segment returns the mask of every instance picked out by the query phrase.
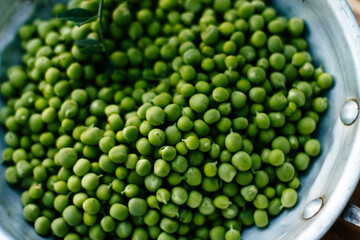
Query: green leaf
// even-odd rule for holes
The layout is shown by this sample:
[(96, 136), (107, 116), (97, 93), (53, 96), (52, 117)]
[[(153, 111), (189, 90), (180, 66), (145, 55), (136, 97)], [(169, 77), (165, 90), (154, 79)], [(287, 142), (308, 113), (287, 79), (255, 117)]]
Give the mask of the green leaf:
[(75, 44), (80, 48), (80, 52), (81, 51), (88, 54), (92, 54), (102, 52), (104, 51), (104, 47), (102, 43), (97, 40), (93, 39), (84, 39), (76, 41), (75, 40)]
[(79, 28), (81, 25), (96, 21), (98, 19), (98, 15), (95, 15), (91, 18), (90, 18), (87, 20), (81, 23), (76, 23), (76, 24)]
[(77, 26), (81, 26), (83, 24), (91, 22), (96, 20), (98, 15), (88, 10), (79, 8), (73, 8), (75, 9), (70, 9), (63, 12), (59, 13), (57, 17), (60, 19), (65, 20), (71, 21), (75, 22)]

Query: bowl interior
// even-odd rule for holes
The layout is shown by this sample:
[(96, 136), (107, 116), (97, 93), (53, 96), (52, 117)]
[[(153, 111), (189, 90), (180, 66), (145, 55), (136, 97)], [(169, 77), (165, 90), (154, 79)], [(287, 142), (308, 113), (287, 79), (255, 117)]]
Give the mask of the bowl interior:
[[(310, 169), (301, 179), (301, 187), (298, 194), (298, 203), (294, 209), (287, 210), (271, 221), (268, 228), (261, 230), (253, 228), (244, 231), (243, 239), (318, 239), (330, 228), (345, 206), (359, 179), (359, 160), (355, 157), (358, 151), (355, 146), (358, 136), (358, 125), (356, 121), (350, 125), (344, 125), (339, 116), (344, 103), (351, 99), (357, 100), (359, 96), (359, 57), (358, 53), (359, 27), (346, 1), (319, 0), (315, 1), (287, 0), (273, 0), (272, 2), (277, 11), (288, 17), (296, 16), (305, 20), (307, 33), (306, 37), (309, 44), (309, 48), (316, 66), (322, 65), (324, 70), (332, 75), (334, 80), (334, 85), (327, 95), (329, 108), (324, 115), (318, 128), (317, 137), (321, 141), (322, 150), (321, 155), (312, 163)], [(307, 204), (316, 198), (321, 198), (323, 202), (321, 209), (315, 216), (307, 220), (302, 217)]]

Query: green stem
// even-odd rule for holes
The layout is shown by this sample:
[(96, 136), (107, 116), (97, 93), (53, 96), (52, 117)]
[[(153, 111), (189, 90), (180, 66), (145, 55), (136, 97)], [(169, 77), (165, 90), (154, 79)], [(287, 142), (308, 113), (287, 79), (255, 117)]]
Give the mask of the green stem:
[(98, 14), (99, 24), (100, 38), (103, 45), (106, 56), (110, 64), (112, 69), (114, 68), (114, 67), (110, 58), (108, 50), (106, 46), (103, 32), (102, 19), (102, 12), (103, 4), (103, 0), (100, 0)]

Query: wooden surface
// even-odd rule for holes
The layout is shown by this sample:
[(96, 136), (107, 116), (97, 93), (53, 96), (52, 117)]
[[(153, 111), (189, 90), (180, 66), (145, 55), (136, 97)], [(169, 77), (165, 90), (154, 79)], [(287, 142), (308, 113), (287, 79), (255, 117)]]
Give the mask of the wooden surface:
[[(360, 240), (360, 227), (357, 227), (351, 224), (344, 221), (340, 217), (331, 228), (328, 232), (323, 238), (323, 240)], [(360, 0), (347, 0), (353, 11), (360, 24)], [(358, 185), (349, 202), (354, 204), (358, 206), (360, 206), (360, 183), (358, 183)], [(360, 41), (359, 44), (360, 46)]]
[[(327, 234), (323, 237), (323, 240), (359, 240), (360, 238), (360, 227), (357, 227), (351, 224), (344, 221), (340, 217), (331, 228)], [(349, 202), (358, 206), (360, 206), (360, 185), (359, 183)]]

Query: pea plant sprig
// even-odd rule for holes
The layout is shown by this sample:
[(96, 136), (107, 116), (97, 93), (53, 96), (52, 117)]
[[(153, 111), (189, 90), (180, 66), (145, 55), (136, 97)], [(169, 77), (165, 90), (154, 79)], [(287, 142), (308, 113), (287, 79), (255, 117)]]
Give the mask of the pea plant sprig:
[(93, 54), (101, 52), (104, 52), (108, 61), (110, 64), (111, 68), (115, 68), (114, 67), (111, 61), (110, 56), (105, 43), (103, 28), (102, 23), (102, 16), (103, 4), (104, 0), (99, 0), (99, 6), (98, 11), (99, 12), (95, 13), (86, 9), (79, 8), (75, 8), (67, 10), (58, 14), (57, 18), (64, 20), (75, 22), (76, 26), (80, 27), (81, 26), (98, 20), (99, 26), (99, 31), (100, 41), (93, 39), (83, 39), (75, 41), (75, 44), (80, 48), (82, 52), (89, 54)]

